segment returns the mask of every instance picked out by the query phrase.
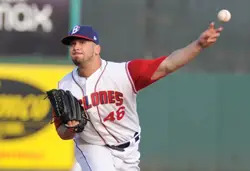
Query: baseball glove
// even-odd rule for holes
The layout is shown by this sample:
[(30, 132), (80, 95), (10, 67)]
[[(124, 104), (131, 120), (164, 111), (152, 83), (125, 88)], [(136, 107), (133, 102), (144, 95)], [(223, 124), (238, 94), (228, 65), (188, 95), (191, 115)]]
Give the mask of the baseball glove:
[(86, 113), (85, 113), (83, 108), (78, 100), (74, 97), (70, 91), (65, 91), (61, 89), (53, 89), (46, 92), (52, 106), (55, 112), (55, 116), (57, 117), (64, 123), (66, 127), (70, 127), (67, 125), (68, 121), (74, 121), (72, 120), (79, 121), (79, 124), (74, 127), (73, 126), (74, 131), (78, 133), (83, 131), (88, 119)]

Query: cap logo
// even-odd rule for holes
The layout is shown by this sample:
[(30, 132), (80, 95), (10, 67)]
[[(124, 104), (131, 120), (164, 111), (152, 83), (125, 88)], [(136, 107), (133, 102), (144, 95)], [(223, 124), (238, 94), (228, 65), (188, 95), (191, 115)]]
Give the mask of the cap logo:
[(71, 34), (74, 34), (80, 30), (80, 26), (76, 25), (72, 30)]
[(95, 35), (93, 38), (96, 42), (97, 39)]

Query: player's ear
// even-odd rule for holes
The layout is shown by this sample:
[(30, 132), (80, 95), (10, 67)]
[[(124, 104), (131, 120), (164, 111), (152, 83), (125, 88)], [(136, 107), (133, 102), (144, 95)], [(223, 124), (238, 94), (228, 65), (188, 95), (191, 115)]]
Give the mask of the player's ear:
[(95, 54), (99, 55), (101, 52), (101, 46), (100, 45), (96, 45), (95, 48)]

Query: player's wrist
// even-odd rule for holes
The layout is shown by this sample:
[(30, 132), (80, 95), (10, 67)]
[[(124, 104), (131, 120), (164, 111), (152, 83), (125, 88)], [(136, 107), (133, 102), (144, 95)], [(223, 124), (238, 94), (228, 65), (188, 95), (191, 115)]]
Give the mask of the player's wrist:
[(75, 132), (73, 128), (68, 128), (63, 124), (61, 124), (57, 129), (57, 131), (60, 137), (65, 140), (71, 139), (75, 136)]
[(195, 41), (195, 44), (198, 50), (203, 50), (205, 47), (204, 43), (199, 39)]
[(76, 133), (74, 127), (69, 127), (65, 126), (68, 132), (72, 133)]

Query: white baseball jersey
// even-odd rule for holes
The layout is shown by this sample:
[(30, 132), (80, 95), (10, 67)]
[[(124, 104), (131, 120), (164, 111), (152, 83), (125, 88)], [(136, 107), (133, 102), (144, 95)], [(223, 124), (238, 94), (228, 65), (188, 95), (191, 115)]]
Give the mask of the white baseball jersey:
[[(80, 165), (82, 170), (87, 171), (126, 171), (128, 170), (139, 171), (139, 160), (140, 156), (139, 147), (140, 126), (137, 112), (136, 101), (137, 92), (156, 81), (150, 79), (159, 66), (160, 64), (166, 57), (151, 59), (153, 60), (138, 59), (125, 63), (116, 63), (102, 60), (101, 67), (88, 78), (80, 77), (78, 74), (77, 67), (70, 73), (65, 76), (59, 83), (59, 88), (65, 90), (69, 90), (82, 104), (90, 120), (85, 127), (83, 132), (76, 134), (74, 139), (75, 143), (75, 156), (77, 160), (76, 163)], [(60, 124), (60, 120), (55, 121), (56, 128)], [(114, 148), (114, 146), (119, 148), (120, 149)]]
[(70, 73), (65, 76), (59, 83), (59, 89), (70, 90), (72, 94), (81, 101), (87, 113), (90, 120), (86, 126), (83, 132), (78, 134), (82, 139), (91, 144), (103, 145), (107, 144), (112, 145), (116, 145), (128, 141), (133, 138), (136, 132), (140, 133), (140, 128), (136, 105), (136, 99), (137, 93), (133, 82), (127, 68), (127, 63), (116, 63), (102, 60), (101, 67), (88, 78), (81, 77), (79, 76), (76, 68)]

